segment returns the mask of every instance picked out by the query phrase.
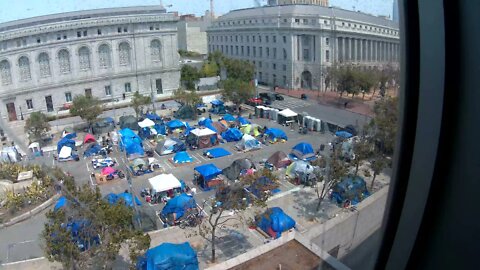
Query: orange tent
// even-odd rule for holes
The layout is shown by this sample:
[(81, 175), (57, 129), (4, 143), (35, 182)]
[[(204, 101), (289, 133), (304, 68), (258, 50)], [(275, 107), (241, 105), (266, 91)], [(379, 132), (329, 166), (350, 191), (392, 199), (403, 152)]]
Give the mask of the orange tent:
[(89, 143), (96, 142), (96, 140), (94, 136), (90, 134), (86, 134), (85, 138), (84, 139), (84, 144)]

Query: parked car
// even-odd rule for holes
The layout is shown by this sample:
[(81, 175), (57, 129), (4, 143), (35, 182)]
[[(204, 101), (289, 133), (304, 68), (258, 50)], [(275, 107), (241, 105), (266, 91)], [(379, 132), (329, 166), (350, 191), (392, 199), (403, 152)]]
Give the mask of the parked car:
[(254, 106), (262, 105), (263, 104), (263, 100), (262, 99), (257, 97), (258, 98), (252, 98), (248, 99), (248, 101), (246, 103), (247, 105)]
[(283, 101), (284, 99), (285, 98), (281, 95), (276, 93), (274, 94), (272, 95), (274, 95), (276, 100)]

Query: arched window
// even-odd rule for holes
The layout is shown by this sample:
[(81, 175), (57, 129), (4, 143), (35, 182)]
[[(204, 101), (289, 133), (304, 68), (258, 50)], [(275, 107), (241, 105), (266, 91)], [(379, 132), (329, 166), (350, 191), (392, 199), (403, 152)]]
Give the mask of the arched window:
[(23, 56), (19, 58), (18, 63), (20, 75), (20, 80), (23, 81), (27, 81), (31, 79), (31, 76), (30, 65), (28, 57), (24, 56)]
[(152, 61), (160, 61), (161, 59), (161, 44), (159, 40), (152, 40), (151, 43), (150, 48), (151, 46), (151, 53)]
[(130, 57), (130, 45), (126, 42), (122, 42), (119, 46), (119, 59), (120, 65), (130, 65), (131, 58)]
[(80, 70), (90, 70), (91, 67), (90, 62), (90, 50), (85, 46), (84, 46), (80, 48), (78, 52), (79, 58), (79, 62)]
[(44, 52), (39, 54), (38, 59), (39, 66), (40, 72), (40, 77), (44, 78), (47, 77), (51, 76), (51, 72), (50, 67), (49, 57), (47, 53)]
[(100, 68), (104, 68), (103, 69), (112, 67), (111, 66), (111, 60), (110, 47), (106, 44), (102, 44), (99, 48), (99, 62)]
[(12, 83), (11, 73), (10, 64), (7, 60), (4, 60), (0, 62), (0, 72), (2, 83), (3, 85), (7, 85)]
[(70, 65), (70, 57), (69, 52), (65, 49), (63, 49), (58, 52), (59, 67), (60, 73), (67, 74), (65, 73), (70, 73), (71, 70)]

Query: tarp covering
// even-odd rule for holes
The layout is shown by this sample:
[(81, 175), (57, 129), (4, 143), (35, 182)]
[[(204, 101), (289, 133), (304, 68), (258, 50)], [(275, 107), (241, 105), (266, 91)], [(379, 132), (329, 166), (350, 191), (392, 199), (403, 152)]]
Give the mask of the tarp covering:
[(256, 217), (256, 223), (258, 227), (268, 234), (276, 239), (280, 237), (282, 233), (295, 227), (296, 222), (291, 217), (284, 213), (282, 209), (278, 207), (274, 207), (266, 210), (265, 213), (258, 217)]
[[(105, 198), (110, 204), (114, 204), (118, 203), (122, 198), (126, 206), (133, 207), (134, 205), (134, 201), (133, 196), (129, 193), (125, 192), (123, 193), (116, 194), (112, 193), (109, 193)], [(135, 196), (135, 202), (138, 206), (142, 205), (139, 199)]]
[(336, 136), (344, 138), (351, 138), (353, 135), (350, 133), (346, 131), (337, 131), (335, 134)]
[(270, 141), (284, 140), (288, 140), (288, 138), (286, 134), (283, 130), (275, 128), (268, 128), (265, 132), (266, 136), (267, 134)]
[(306, 175), (313, 173), (314, 169), (314, 167), (308, 163), (299, 159), (288, 166), (286, 170), (286, 174), (290, 177), (293, 178), (297, 176)]
[(217, 106), (222, 105), (225, 103), (222, 101), (217, 99), (215, 100), (214, 100), (210, 102), (211, 104)]
[(185, 144), (181, 141), (177, 139), (173, 138), (168, 138), (158, 143), (155, 149), (156, 152), (160, 155), (166, 155), (179, 152), (187, 150)]
[(288, 109), (285, 109), (279, 112), (278, 114), (279, 114), (285, 117), (294, 117), (298, 115), (298, 114), (291, 110), (287, 108)]
[(237, 148), (243, 150), (248, 151), (261, 148), (261, 145), (259, 141), (252, 136), (248, 134), (245, 134), (242, 138), (240, 142), (236, 145)]
[(86, 134), (83, 142), (84, 144), (89, 143), (96, 142), (96, 141), (95, 137), (91, 134)]
[(66, 137), (63, 137), (57, 144), (57, 153), (59, 154), (61, 150), (64, 146), (71, 148), (73, 151), (75, 148), (75, 141)]
[(167, 122), (166, 126), (171, 130), (177, 129), (178, 128), (182, 128), (186, 127), (185, 123), (177, 119), (173, 119), (175, 120), (172, 120), (168, 122)]
[(235, 117), (230, 114), (225, 114), (223, 117), (224, 120), (228, 122), (234, 122), (236, 120)]
[(228, 142), (237, 141), (238, 141), (242, 138), (243, 134), (239, 129), (235, 128), (229, 128), (229, 129), (221, 134), (222, 138)]
[(128, 156), (135, 155), (139, 156), (143, 156), (144, 152), (141, 138), (130, 129), (126, 128), (119, 131), (120, 136), (120, 142), (119, 146), (122, 151), (125, 150), (127, 155)]
[(133, 130), (138, 130), (139, 128), (136, 117), (135, 117), (131, 115), (126, 115), (128, 116), (121, 116), (119, 120), (120, 127), (121, 129), (125, 129), (127, 128)]
[(181, 184), (179, 180), (172, 174), (160, 174), (148, 180), (152, 189), (154, 193), (167, 191), (176, 188), (181, 188)]
[(230, 180), (234, 180), (238, 179), (242, 172), (252, 168), (254, 168), (254, 166), (253, 162), (249, 159), (243, 158), (245, 159), (238, 159), (234, 161), (231, 165), (223, 170), (222, 173), (224, 175)]
[(238, 117), (237, 117), (236, 121), (238, 121), (240, 125), (244, 125), (251, 124), (251, 122), (245, 118), (240, 116)]
[(147, 250), (146, 255), (138, 259), (137, 266), (137, 270), (197, 270), (199, 269), (197, 256), (195, 251), (188, 242), (184, 242), (186, 243), (180, 244), (164, 243), (154, 248)]
[(367, 189), (366, 184), (363, 178), (357, 176), (355, 177), (349, 177), (344, 179), (333, 187), (331, 195), (331, 199), (335, 201), (336, 203), (341, 204), (348, 200), (349, 200), (352, 205), (355, 205), (360, 202), (366, 197), (370, 195)]
[(60, 150), (59, 154), (58, 155), (59, 158), (62, 159), (66, 159), (72, 156), (72, 148), (68, 146), (63, 146)]
[(84, 156), (87, 157), (93, 156), (98, 154), (100, 152), (101, 148), (101, 146), (97, 143), (93, 143), (89, 145), (88, 145), (85, 151), (84, 152)]
[(203, 175), (204, 180), (210, 180), (214, 178), (222, 173), (222, 171), (213, 164), (211, 163), (196, 167), (193, 169), (200, 174), (202, 177)]
[(288, 166), (291, 162), (287, 155), (283, 152), (282, 151), (278, 151), (271, 155), (267, 160), (267, 163), (277, 168), (283, 168)]
[(150, 118), (145, 118), (143, 121), (139, 122), (138, 123), (138, 124), (140, 128), (152, 127), (156, 124), (155, 123), (154, 121), (149, 119)]
[(101, 172), (102, 175), (110, 175), (114, 173), (115, 173), (115, 169), (111, 167), (106, 167), (102, 169)]
[(160, 121), (162, 120), (161, 117), (156, 114), (147, 113), (145, 116), (147, 118), (153, 121)]
[(66, 198), (67, 197), (61, 196), (58, 200), (54, 207), (54, 211), (56, 211), (66, 206), (68, 202)]
[(207, 128), (198, 128), (193, 130), (190, 132), (198, 137), (209, 136), (217, 134), (213, 131)]
[(193, 160), (192, 158), (187, 152), (183, 151), (175, 154), (173, 158), (173, 162), (176, 164), (190, 163), (194, 161)]
[(168, 214), (175, 213), (175, 219), (178, 219), (184, 216), (186, 210), (196, 208), (196, 203), (193, 197), (188, 195), (184, 193), (183, 193), (169, 200), (162, 210), (161, 213), (162, 216), (166, 217)]
[[(218, 121), (216, 122), (214, 122), (211, 124), (213, 128), (214, 128), (218, 135), (219, 134), (220, 134), (226, 131), (227, 129), (227, 127), (220, 122)], [(211, 129), (211, 127), (206, 127), (209, 128)]]
[(209, 149), (204, 151), (204, 154), (211, 158), (218, 158), (226, 156), (231, 155), (231, 153), (223, 148), (222, 148), (218, 147), (220, 148), (215, 148)]
[(153, 127), (157, 132), (157, 134), (167, 135), (165, 134), (167, 134), (166, 130), (166, 126), (163, 124), (157, 124)]
[(291, 152), (292, 156), (298, 159), (303, 160), (310, 160), (315, 158), (315, 154), (312, 146), (311, 145), (311, 144), (305, 142), (301, 142), (293, 147)]

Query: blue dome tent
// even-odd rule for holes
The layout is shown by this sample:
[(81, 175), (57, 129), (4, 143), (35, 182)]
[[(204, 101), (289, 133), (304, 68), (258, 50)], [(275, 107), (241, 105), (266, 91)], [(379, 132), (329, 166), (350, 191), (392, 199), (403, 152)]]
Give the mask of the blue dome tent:
[[(115, 194), (113, 193), (109, 193), (105, 198), (110, 204), (114, 204), (118, 203), (120, 199), (124, 199), (123, 200), (126, 206), (132, 207), (134, 206), (133, 197), (130, 193), (128, 193), (124, 192), (124, 193)], [(135, 199), (135, 203), (140, 206), (141, 205), (142, 205), (140, 201), (136, 196)]]
[(186, 243), (180, 244), (164, 243), (156, 247), (149, 249), (144, 256), (139, 258), (137, 264), (137, 269), (140, 270), (198, 270), (199, 268), (197, 256), (195, 251), (187, 241)]
[(138, 135), (134, 133), (131, 129), (126, 128), (119, 131), (120, 137), (121, 135), (119, 145), (121, 151), (125, 151), (128, 158), (139, 157), (144, 155), (142, 140)]
[(243, 125), (251, 124), (251, 122), (243, 117), (239, 116), (240, 117), (237, 117), (236, 121), (238, 121), (240, 125), (244, 126)]
[(213, 164), (209, 163), (201, 166), (195, 167), (194, 170), (196, 172), (195, 177), (194, 183), (196, 183), (204, 190), (210, 190), (211, 188), (210, 184), (208, 183), (223, 172)]
[(57, 153), (60, 153), (60, 151), (64, 146), (69, 147), (73, 150), (75, 150), (75, 141), (66, 137), (63, 137), (57, 144)]
[(257, 226), (272, 237), (276, 239), (280, 237), (282, 233), (291, 229), (295, 227), (296, 223), (291, 217), (284, 213), (282, 209), (278, 207), (274, 207), (266, 210), (265, 213), (255, 218), (255, 222)]
[(171, 214), (175, 214), (175, 220), (179, 219), (184, 216), (186, 210), (193, 209), (197, 207), (196, 203), (193, 197), (188, 195), (184, 193), (183, 193), (169, 200), (162, 210), (161, 212), (161, 216), (165, 219), (167, 219), (167, 215)]
[(156, 121), (161, 121), (162, 119), (161, 117), (154, 113), (148, 113), (144, 116), (147, 118), (153, 121), (158, 122)]
[(305, 142), (301, 142), (293, 147), (292, 150), (291, 155), (292, 159), (296, 160), (297, 159), (305, 161), (309, 161), (317, 159), (316, 158), (315, 153), (311, 144)]
[(349, 177), (345, 178), (340, 182), (335, 185), (332, 189), (333, 190), (330, 196), (331, 200), (332, 200), (338, 204), (343, 204), (348, 200), (350, 204), (355, 205), (362, 201), (366, 197), (370, 195), (366, 186), (366, 183), (363, 178), (359, 176)]
[(175, 120), (172, 120), (166, 123), (166, 125), (170, 130), (174, 130), (180, 128), (186, 128), (186, 127), (185, 123), (177, 119), (173, 119)]
[(223, 117), (224, 120), (228, 122), (233, 122), (235, 121), (235, 117), (230, 114), (225, 114)]
[(283, 130), (275, 128), (270, 128), (266, 130), (265, 133), (270, 141), (271, 142), (276, 142), (279, 140), (288, 140), (288, 138), (286, 134)]
[(352, 137), (353, 135), (350, 133), (346, 131), (338, 131), (334, 134), (338, 137), (345, 138), (347, 139)]
[(243, 135), (243, 134), (239, 129), (235, 128), (229, 128), (229, 129), (221, 134), (222, 138), (228, 142), (236, 141), (240, 141)]

